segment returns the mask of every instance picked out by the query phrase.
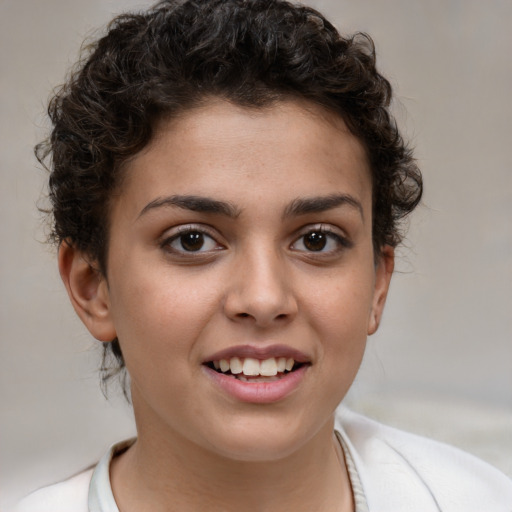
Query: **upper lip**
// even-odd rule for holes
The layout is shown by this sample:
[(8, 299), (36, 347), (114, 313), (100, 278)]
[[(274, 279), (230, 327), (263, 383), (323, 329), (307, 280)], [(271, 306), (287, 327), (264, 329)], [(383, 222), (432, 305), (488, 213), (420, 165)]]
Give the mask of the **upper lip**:
[(274, 357), (281, 357), (292, 358), (299, 363), (306, 363), (310, 362), (310, 358), (300, 351), (286, 345), (279, 345), (279, 344), (264, 346), (258, 346), (247, 344), (229, 347), (219, 351), (206, 358), (202, 363), (207, 363), (213, 361), (218, 361), (222, 359), (230, 360), (232, 357), (247, 358), (252, 358), (260, 360), (264, 360)]

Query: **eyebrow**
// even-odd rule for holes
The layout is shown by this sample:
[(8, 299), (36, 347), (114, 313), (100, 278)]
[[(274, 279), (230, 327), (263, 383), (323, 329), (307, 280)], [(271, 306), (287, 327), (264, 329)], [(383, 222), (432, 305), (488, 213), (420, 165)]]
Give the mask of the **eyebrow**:
[(138, 218), (152, 210), (163, 207), (175, 207), (198, 212), (218, 214), (224, 215), (233, 218), (240, 216), (240, 210), (231, 203), (212, 199), (210, 198), (192, 195), (174, 195), (172, 196), (157, 198), (146, 205), (139, 214)]
[[(145, 206), (138, 215), (139, 218), (148, 212), (152, 210), (164, 207), (176, 207), (197, 212), (219, 214), (232, 218), (236, 218), (240, 215), (241, 210), (231, 203), (206, 197), (191, 195), (175, 195), (164, 197), (156, 198)], [(348, 194), (332, 194), (332, 195), (303, 198), (298, 198), (292, 201), (286, 208), (283, 214), (283, 218), (327, 211), (344, 205), (348, 205), (356, 209), (364, 220), (363, 208), (360, 202), (352, 196)]]
[(311, 213), (318, 213), (326, 211), (345, 205), (347, 205), (357, 210), (364, 222), (364, 212), (361, 202), (354, 197), (348, 194), (332, 194), (332, 195), (304, 198), (298, 198), (292, 201), (286, 208), (283, 216), (286, 217), (303, 215)]

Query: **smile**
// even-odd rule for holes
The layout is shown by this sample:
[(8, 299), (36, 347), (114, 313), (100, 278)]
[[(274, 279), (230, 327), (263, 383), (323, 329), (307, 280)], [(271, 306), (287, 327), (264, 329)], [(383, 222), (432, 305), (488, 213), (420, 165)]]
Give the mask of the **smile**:
[(262, 360), (250, 357), (241, 358), (236, 356), (228, 359), (222, 359), (211, 361), (206, 365), (218, 372), (245, 382), (272, 382), (278, 380), (288, 373), (298, 369), (302, 364), (289, 357), (272, 357)]
[(297, 349), (283, 344), (271, 345), (242, 344), (221, 350), (204, 359), (201, 366), (205, 374), (216, 389), (225, 395), (237, 401), (261, 404), (268, 404), (283, 400), (298, 391), (307, 375), (313, 364), (311, 357)]

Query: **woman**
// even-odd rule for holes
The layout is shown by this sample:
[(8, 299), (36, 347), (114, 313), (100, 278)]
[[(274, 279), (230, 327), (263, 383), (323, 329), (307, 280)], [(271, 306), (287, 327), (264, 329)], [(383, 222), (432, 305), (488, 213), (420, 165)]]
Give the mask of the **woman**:
[(119, 16), (51, 102), (52, 135), (37, 149), (41, 162), (51, 155), (50, 195), (61, 275), (74, 308), (93, 336), (105, 344), (105, 362), (112, 356), (116, 365), (105, 369), (105, 377), (128, 370), (138, 438), (115, 445), (95, 468), (28, 496), (20, 510), (130, 511), (135, 510), (236, 510), (309, 511), (510, 510), (512, 483), (497, 471), (459, 451), (384, 427), (346, 411), (336, 421), (334, 412), (355, 378), (368, 338), (379, 326), (394, 265), (394, 249), (401, 240), (400, 221), (421, 201), (421, 176), (388, 111), (391, 86), (376, 70), (373, 44), (366, 35), (344, 38), (315, 10), (274, 0), (216, 0), (205, 2), (171, 0), (160, 3), (143, 14)]

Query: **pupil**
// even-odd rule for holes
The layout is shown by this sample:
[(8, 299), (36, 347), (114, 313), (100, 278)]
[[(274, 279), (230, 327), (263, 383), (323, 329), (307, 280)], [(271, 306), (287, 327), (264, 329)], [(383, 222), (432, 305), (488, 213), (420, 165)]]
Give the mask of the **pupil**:
[(327, 242), (327, 238), (324, 233), (318, 232), (312, 232), (304, 237), (304, 244), (306, 248), (312, 251), (320, 251), (325, 248)]
[(183, 248), (188, 251), (197, 251), (201, 249), (204, 243), (204, 235), (199, 232), (189, 232), (181, 236), (181, 244)]

